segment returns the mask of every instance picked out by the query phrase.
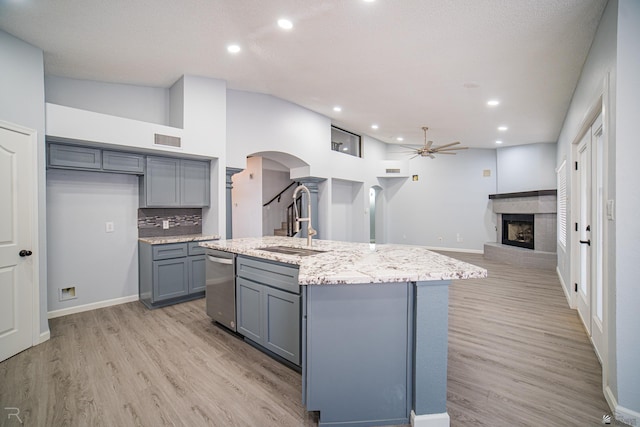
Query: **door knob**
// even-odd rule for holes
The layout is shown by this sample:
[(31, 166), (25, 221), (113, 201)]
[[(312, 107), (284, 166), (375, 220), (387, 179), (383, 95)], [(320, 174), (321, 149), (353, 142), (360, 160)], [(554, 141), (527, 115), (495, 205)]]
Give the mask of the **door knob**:
[(32, 255), (32, 251), (26, 250), (22, 250), (19, 252), (19, 256), (24, 257), (30, 256)]
[(590, 239), (588, 240), (580, 240), (579, 242), (582, 244), (588, 244), (586, 245), (590, 246)]

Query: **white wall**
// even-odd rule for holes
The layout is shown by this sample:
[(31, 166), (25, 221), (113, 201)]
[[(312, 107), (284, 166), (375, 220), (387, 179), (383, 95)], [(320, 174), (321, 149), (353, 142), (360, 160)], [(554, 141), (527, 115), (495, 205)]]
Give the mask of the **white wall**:
[[(490, 209), (488, 195), (496, 192), (496, 150), (471, 149), (460, 152), (455, 156), (438, 156), (434, 159), (418, 157), (409, 161), (410, 175), (418, 175), (419, 181), (412, 181), (412, 178), (386, 178), (381, 180), (386, 208), (384, 212), (387, 230), (385, 238), (388, 243), (412, 244), (461, 250), (466, 249), (482, 251), (485, 243), (496, 240), (495, 223), (495, 216)], [(483, 170), (491, 170), (491, 176), (483, 177)]]
[(263, 236), (262, 223), (262, 157), (252, 157), (247, 160), (246, 168), (241, 172), (233, 175), (232, 179), (233, 183), (232, 196), (233, 203), (232, 208), (233, 221), (232, 226), (233, 238), (252, 237), (259, 237)]
[(540, 190), (557, 189), (555, 172), (557, 148), (555, 143), (540, 143), (501, 148), (497, 148), (497, 193), (507, 193)]
[(0, 30), (0, 108), (0, 120), (16, 124), (37, 131), (37, 185), (38, 189), (37, 206), (34, 206), (38, 228), (34, 233), (34, 254), (39, 270), (37, 279), (40, 290), (39, 322), (41, 337), (49, 332), (47, 313), (46, 227), (45, 150), (44, 77), (43, 51), (14, 37)]
[(331, 179), (331, 195), (332, 199), (331, 208), (332, 212), (331, 219), (331, 227), (329, 237), (332, 240), (355, 242), (363, 242), (368, 241), (368, 234), (366, 240), (364, 234), (364, 221), (370, 219), (365, 214), (365, 210), (363, 206), (364, 191), (362, 182), (355, 182), (336, 179)]
[[(138, 295), (138, 237), (137, 220), (138, 198), (138, 177), (132, 175), (56, 170), (47, 171), (48, 234), (48, 310), (52, 311), (125, 297)], [(59, 289), (75, 286), (77, 299), (59, 302)], [(105, 233), (105, 225), (108, 221), (114, 223), (115, 232)]]
[(74, 79), (49, 75), (45, 77), (45, 96), (46, 102), (99, 113), (164, 125), (169, 125), (169, 90), (165, 88), (151, 87), (111, 83)]
[[(621, 232), (616, 234), (615, 251), (616, 291), (615, 296), (616, 314), (617, 371), (618, 405), (640, 413), (640, 334), (638, 330), (640, 323), (640, 287), (637, 282), (640, 275), (640, 223), (637, 218), (640, 207), (640, 192), (638, 188), (640, 181), (640, 169), (637, 164), (640, 157), (639, 131), (638, 124), (640, 115), (640, 4), (637, 0), (620, 0), (618, 14), (616, 124), (615, 161), (617, 213), (615, 228)], [(636, 414), (636, 424), (640, 419), (640, 414)]]

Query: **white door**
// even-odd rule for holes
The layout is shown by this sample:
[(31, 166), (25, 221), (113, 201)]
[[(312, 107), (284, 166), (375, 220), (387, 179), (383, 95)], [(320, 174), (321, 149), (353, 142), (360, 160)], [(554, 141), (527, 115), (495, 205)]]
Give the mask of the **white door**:
[(597, 355), (602, 363), (605, 349), (605, 323), (604, 298), (606, 291), (606, 282), (604, 276), (604, 258), (605, 198), (604, 200), (605, 182), (604, 157), (605, 153), (601, 114), (592, 125), (578, 145), (577, 150), (577, 158), (578, 166), (577, 175), (578, 215), (576, 227), (578, 238), (576, 249), (579, 253), (577, 275), (577, 308), (580, 316), (590, 337)]
[(34, 267), (32, 254), (32, 231), (35, 172), (33, 166), (32, 136), (14, 130), (0, 123), (0, 362), (31, 346), (33, 342), (33, 299)]
[(591, 212), (591, 181), (590, 177), (591, 161), (591, 132), (588, 131), (579, 144), (577, 150), (577, 162), (578, 166), (577, 175), (577, 188), (579, 215), (577, 219), (576, 228), (579, 242), (577, 246), (579, 253), (579, 266), (577, 274), (577, 309), (588, 333), (591, 334), (591, 265), (590, 261), (591, 253), (591, 222), (590, 218)]

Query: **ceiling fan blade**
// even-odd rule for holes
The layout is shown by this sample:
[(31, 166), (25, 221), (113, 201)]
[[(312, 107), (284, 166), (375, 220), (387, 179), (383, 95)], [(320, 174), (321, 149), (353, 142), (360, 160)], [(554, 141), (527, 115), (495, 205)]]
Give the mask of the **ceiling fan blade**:
[(456, 155), (458, 153), (453, 152), (441, 151), (443, 152), (439, 151), (434, 153), (439, 155), (442, 154), (452, 155)]
[(435, 156), (434, 155), (430, 153), (429, 155), (428, 153), (428, 157), (432, 158), (430, 159), (435, 159)]
[(434, 148), (434, 150), (442, 149), (443, 148), (453, 146), (461, 143), (458, 141), (451, 143), (439, 146)]
[(432, 145), (433, 145), (433, 141), (428, 141), (426, 145), (425, 144), (425, 148), (428, 150), (431, 149)]
[(410, 158), (410, 160), (415, 158), (416, 157), (420, 156), (420, 154), (417, 154), (413, 156)]
[(431, 150), (434, 152), (440, 152), (458, 150), (464, 150), (470, 148), (468, 147), (454, 147), (442, 149), (439, 146), (438, 148)]
[(420, 145), (412, 146), (405, 145), (399, 144), (397, 144), (398, 146), (409, 149), (415, 151), (416, 151), (419, 146), (420, 148)]

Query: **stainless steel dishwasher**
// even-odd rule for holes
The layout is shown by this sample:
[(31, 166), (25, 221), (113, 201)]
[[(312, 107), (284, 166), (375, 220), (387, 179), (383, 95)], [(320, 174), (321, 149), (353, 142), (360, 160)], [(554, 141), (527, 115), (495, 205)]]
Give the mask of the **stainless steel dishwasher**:
[(235, 254), (211, 249), (206, 249), (206, 312), (212, 319), (227, 328), (235, 332), (236, 330), (236, 308), (235, 285)]

